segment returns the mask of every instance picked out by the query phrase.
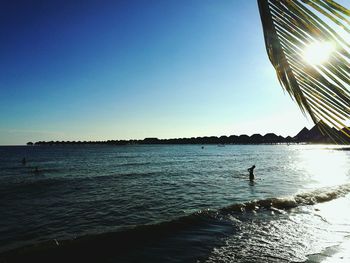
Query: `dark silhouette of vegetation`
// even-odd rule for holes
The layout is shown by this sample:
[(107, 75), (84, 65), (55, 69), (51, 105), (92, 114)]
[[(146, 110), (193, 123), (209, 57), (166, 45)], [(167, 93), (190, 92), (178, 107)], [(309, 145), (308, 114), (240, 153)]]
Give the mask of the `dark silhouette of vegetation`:
[[(149, 145), (172, 144), (186, 144), (203, 145), (210, 144), (214, 145), (237, 144), (280, 144), (303, 143), (334, 143), (330, 136), (325, 133), (322, 133), (321, 124), (317, 124), (311, 129), (304, 128), (294, 137), (289, 136), (285, 137), (277, 135), (273, 133), (268, 133), (264, 135), (258, 134), (253, 134), (252, 136), (244, 135), (235, 136), (237, 135), (215, 137), (217, 136), (212, 136), (184, 138), (163, 139), (153, 138), (146, 138), (142, 140), (118, 140), (96, 141), (39, 141), (34, 144), (37, 145), (97, 145), (101, 144), (108, 145)], [(334, 130), (333, 132), (342, 137), (345, 143), (350, 143), (350, 139), (340, 131)], [(28, 143), (27, 145), (32, 145)]]

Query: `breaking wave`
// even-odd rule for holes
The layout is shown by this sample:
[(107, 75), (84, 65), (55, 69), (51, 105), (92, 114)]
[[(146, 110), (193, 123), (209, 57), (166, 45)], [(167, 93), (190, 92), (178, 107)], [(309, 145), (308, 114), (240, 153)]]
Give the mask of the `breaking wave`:
[(218, 210), (223, 213), (232, 212), (257, 211), (260, 209), (282, 209), (284, 210), (293, 208), (304, 205), (313, 205), (319, 203), (330, 201), (337, 198), (344, 196), (350, 192), (350, 184), (344, 184), (339, 186), (331, 187), (327, 187), (318, 189), (308, 192), (300, 193), (293, 196), (277, 198), (270, 198), (259, 200), (255, 200), (247, 202), (232, 205)]
[[(92, 262), (103, 254), (111, 256), (119, 259), (125, 256), (130, 256), (130, 251), (145, 246), (150, 243), (169, 248), (175, 245), (180, 247), (189, 245), (188, 242), (193, 242), (190, 246), (208, 247), (208, 252), (218, 242), (218, 238), (229, 234), (234, 231), (232, 221), (230, 222), (231, 215), (243, 215), (247, 212), (257, 212), (257, 213), (270, 210), (274, 211), (276, 210), (283, 211), (305, 205), (313, 205), (319, 203), (330, 201), (337, 198), (342, 197), (350, 193), (350, 184), (345, 184), (329, 188), (321, 188), (310, 192), (300, 193), (290, 197), (272, 198), (251, 201), (232, 205), (216, 210), (201, 210), (192, 214), (170, 221), (151, 225), (142, 225), (129, 229), (113, 232), (99, 234), (89, 235), (70, 240), (55, 240), (11, 250), (0, 254), (0, 261), (5, 260), (7, 262), (21, 262), (25, 259), (32, 259), (38, 262), (47, 262), (54, 255), (62, 261), (66, 258), (74, 258), (83, 256), (86, 262)], [(169, 251), (163, 255), (169, 257), (168, 253), (175, 253), (174, 256), (179, 254), (175, 252)], [(152, 255), (141, 255), (144, 257), (152, 257)], [(201, 241), (199, 245), (199, 240), (205, 240), (204, 245)]]

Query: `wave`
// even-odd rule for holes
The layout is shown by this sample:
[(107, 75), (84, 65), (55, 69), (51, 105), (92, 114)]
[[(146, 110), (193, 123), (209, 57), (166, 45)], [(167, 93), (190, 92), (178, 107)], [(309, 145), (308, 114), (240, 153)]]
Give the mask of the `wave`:
[(330, 201), (337, 198), (344, 196), (350, 192), (350, 183), (337, 186), (321, 188), (313, 191), (302, 193), (297, 194), (293, 196), (277, 198), (272, 198), (257, 200), (236, 204), (231, 205), (221, 209), (219, 211), (223, 213), (232, 212), (257, 211), (260, 209), (282, 209), (284, 210), (293, 208), (304, 205), (313, 205), (319, 203)]
[(130, 163), (126, 163), (115, 165), (117, 167), (121, 167), (136, 166), (142, 166), (154, 164), (151, 162), (128, 162)]
[[(218, 237), (228, 235), (235, 231), (234, 226), (246, 218), (245, 215), (249, 218), (249, 212), (261, 212), (270, 210), (275, 211), (285, 211), (299, 206), (310, 205), (330, 201), (337, 198), (345, 196), (350, 193), (350, 183), (329, 188), (321, 188), (313, 191), (297, 194), (293, 196), (285, 197), (256, 200), (231, 205), (217, 210), (202, 210), (183, 217), (166, 222), (161, 222), (157, 224), (135, 226), (134, 228), (121, 230), (116, 232), (112, 232), (82, 236), (75, 239), (65, 240), (53, 240), (7, 251), (0, 254), (0, 262), (21, 262), (31, 260), (38, 262), (62, 262), (69, 258), (68, 262), (72, 262), (76, 260), (87, 262), (103, 262), (103, 257), (117, 259), (122, 259), (121, 262), (134, 254), (135, 251), (146, 251), (144, 248), (151, 244), (162, 247), (163, 245), (167, 248), (182, 246), (188, 246), (188, 242), (194, 242), (195, 245), (201, 240), (206, 241), (199, 244), (200, 247), (207, 246), (212, 248), (219, 239)], [(174, 256), (179, 256), (177, 251)], [(146, 256), (141, 253), (141, 257)], [(150, 250), (156, 253), (156, 250)], [(164, 256), (170, 256), (165, 253)]]
[[(83, 236), (75, 239), (59, 240), (52, 240), (6, 251), (0, 254), (0, 262), (22, 262), (26, 261), (33, 262), (136, 262), (172, 262), (168, 260), (155, 261), (154, 258), (159, 256), (159, 250), (152, 250), (153, 247), (163, 248), (168, 251), (161, 254), (165, 257), (174, 258), (183, 256), (176, 250), (172, 250), (174, 247), (180, 251), (184, 251), (187, 247), (190, 238), (196, 236), (207, 237), (205, 246), (208, 246), (208, 253), (217, 240), (215, 233), (215, 220), (206, 213), (196, 213), (191, 215), (167, 222), (150, 225), (143, 225), (130, 229), (113, 232)], [(198, 246), (198, 240), (193, 240)], [(152, 248), (148, 251), (146, 248)], [(168, 254), (175, 253), (171, 256)], [(220, 231), (223, 231), (221, 226)]]

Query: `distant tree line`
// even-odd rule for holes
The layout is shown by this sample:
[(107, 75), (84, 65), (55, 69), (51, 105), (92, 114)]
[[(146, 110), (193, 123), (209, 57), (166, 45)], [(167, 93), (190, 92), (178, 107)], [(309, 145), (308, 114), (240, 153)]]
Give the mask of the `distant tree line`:
[(34, 143), (29, 142), (28, 145), (60, 145), (71, 144), (75, 145), (86, 144), (104, 144), (119, 145), (142, 144), (202, 144), (260, 144), (264, 143), (268, 144), (279, 143), (289, 143), (293, 142), (292, 138), (290, 137), (285, 138), (281, 136), (278, 136), (272, 133), (269, 133), (264, 136), (259, 134), (255, 134), (251, 136), (245, 135), (236, 136), (236, 135), (216, 137), (217, 136), (203, 137), (181, 138), (168, 139), (148, 138), (141, 140), (118, 140), (96, 141), (39, 141), (33, 144)]
[[(212, 136), (184, 138), (165, 139), (151, 138), (146, 138), (142, 140), (117, 140), (95, 141), (48, 141), (28, 142), (27, 145), (86, 145), (84, 144), (93, 145), (97, 145), (101, 144), (110, 145), (138, 145), (161, 144), (195, 144), (199, 145), (214, 144), (220, 145), (229, 144), (273, 144), (306, 143), (331, 143), (333, 142), (331, 138), (321, 132), (316, 124), (312, 129), (303, 128), (297, 135), (293, 137), (289, 136), (285, 137), (277, 135), (273, 133), (268, 133), (264, 136), (260, 134), (253, 134), (252, 136), (244, 135), (236, 136), (236, 135), (216, 137), (217, 136)], [(340, 131), (336, 131), (344, 138), (344, 142), (350, 140), (344, 136)]]

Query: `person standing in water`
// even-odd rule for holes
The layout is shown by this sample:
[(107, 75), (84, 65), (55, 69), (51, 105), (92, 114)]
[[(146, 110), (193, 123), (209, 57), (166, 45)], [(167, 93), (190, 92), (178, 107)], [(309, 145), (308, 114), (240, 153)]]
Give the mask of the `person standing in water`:
[(254, 173), (255, 165), (253, 165), (253, 166), (247, 169), (249, 173), (249, 179), (252, 183), (253, 182), (255, 177), (253, 171)]

